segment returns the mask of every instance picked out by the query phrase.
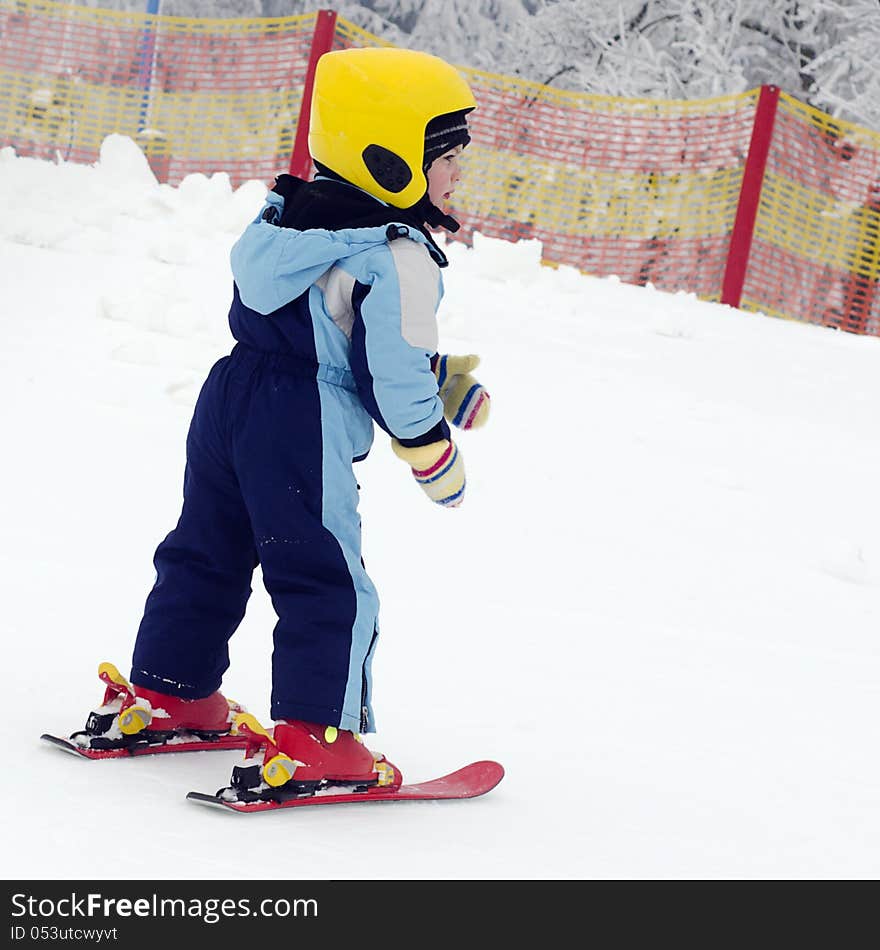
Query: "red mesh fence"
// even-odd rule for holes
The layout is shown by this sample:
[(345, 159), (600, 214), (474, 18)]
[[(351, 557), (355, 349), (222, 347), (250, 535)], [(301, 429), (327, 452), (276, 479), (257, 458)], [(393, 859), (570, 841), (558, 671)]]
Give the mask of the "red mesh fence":
[[(595, 275), (617, 275), (622, 280), (672, 291), (688, 290), (708, 300), (719, 300), (728, 249), (753, 122), (757, 92), (703, 101), (630, 100), (570, 93), (508, 77), (463, 69), (480, 106), (470, 119), (474, 144), (463, 153), (464, 179), (456, 192), (453, 214), (463, 225), (456, 238), (469, 242), (474, 232), (510, 240), (533, 238), (542, 241), (544, 261), (553, 264), (568, 264)], [(370, 46), (374, 37), (339, 20), (339, 46)]]
[(0, 1), (0, 144), (13, 144), (18, 154), (79, 162), (95, 162), (104, 137), (112, 132), (129, 135), (142, 145), (159, 179), (175, 184), (189, 173), (228, 172), (235, 185), (251, 177), (269, 181), (289, 161), (313, 32), (315, 14), (279, 19), (192, 19), (91, 9), (37, 0)]
[[(480, 104), (472, 119), (474, 145), (464, 152), (465, 177), (452, 212), (463, 224), (459, 237), (468, 241), (475, 231), (500, 239), (540, 239), (545, 261), (671, 291), (686, 290), (708, 300), (725, 300), (780, 316), (880, 335), (880, 135), (833, 119), (783, 94), (773, 103), (766, 166), (757, 170), (750, 144), (755, 122), (759, 91), (702, 101), (628, 100), (565, 92), (508, 77), (463, 69)], [(311, 63), (324, 49), (388, 44), (328, 12), (275, 19), (194, 19), (98, 10), (41, 0), (0, 0), (0, 145), (12, 145), (20, 155), (95, 162), (105, 135), (114, 132), (130, 135), (142, 145), (159, 179), (176, 185), (188, 173), (228, 172), (234, 185), (253, 178), (268, 182), (289, 164), (295, 139), (304, 175), (309, 169), (302, 102)]]
[(741, 306), (777, 315), (864, 333), (880, 334), (880, 295), (876, 292), (880, 270), (880, 134), (836, 120), (783, 94), (779, 101)]
[(719, 299), (730, 231), (734, 220), (754, 109), (754, 96), (695, 103), (652, 103), (544, 94), (544, 99), (498, 87), (494, 77), (470, 74), (480, 106), (473, 120), (475, 148), (467, 158), (467, 179), (456, 195), (460, 216), (467, 229), (505, 238), (533, 237), (541, 241), (546, 262), (571, 264), (597, 276), (613, 274), (630, 283), (652, 283), (663, 290), (690, 290), (707, 299)]

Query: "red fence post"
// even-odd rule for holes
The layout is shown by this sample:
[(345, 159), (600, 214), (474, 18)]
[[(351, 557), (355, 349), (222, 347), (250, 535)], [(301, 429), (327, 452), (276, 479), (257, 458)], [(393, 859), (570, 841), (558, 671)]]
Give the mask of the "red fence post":
[(757, 105), (748, 154), (744, 170), (738, 205), (730, 242), (723, 281), (721, 302), (739, 308), (746, 275), (756, 219), (776, 114), (780, 90), (774, 85), (761, 86)]
[(311, 177), (312, 163), (308, 147), (308, 134), (314, 79), (318, 60), (325, 53), (331, 51), (335, 36), (337, 13), (333, 10), (318, 10), (310, 52), (297, 127), (289, 168), (290, 174), (307, 180)]

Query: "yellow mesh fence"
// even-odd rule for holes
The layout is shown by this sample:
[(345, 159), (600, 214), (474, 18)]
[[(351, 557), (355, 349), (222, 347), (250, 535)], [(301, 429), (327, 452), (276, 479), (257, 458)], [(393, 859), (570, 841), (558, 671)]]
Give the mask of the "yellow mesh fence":
[[(672, 290), (686, 289), (712, 301), (720, 298), (723, 275), (749, 141), (758, 92), (699, 101), (635, 100), (579, 94), (478, 70), (462, 69), (480, 105), (470, 120), (474, 145), (463, 153), (464, 181), (456, 191), (453, 215), (464, 225), (458, 237), (467, 241), (475, 229), (488, 236), (510, 239), (534, 238), (542, 241), (544, 261), (553, 264), (569, 264), (592, 274), (619, 276), (622, 280)], [(379, 39), (340, 20), (336, 33), (339, 47), (378, 45)]]
[(354, 47), (390, 47), (395, 45), (371, 33), (340, 17), (336, 20), (336, 27), (334, 41), (334, 49), (344, 49)]
[[(631, 100), (567, 92), (510, 77), (463, 68), (480, 104), (471, 121), (474, 145), (463, 153), (465, 176), (451, 212), (464, 224), (458, 236), (468, 241), (475, 231), (504, 239), (534, 238), (542, 241), (544, 261), (667, 290), (686, 290), (708, 300), (720, 300), (760, 91), (700, 101)], [(20, 155), (94, 162), (105, 135), (117, 131), (140, 142), (160, 180), (176, 183), (191, 172), (227, 172), (235, 185), (253, 177), (268, 183), (289, 165), (316, 23), (316, 14), (270, 19), (194, 19), (100, 10), (42, 0), (0, 0), (0, 145), (12, 145)], [(784, 94), (779, 99), (742, 296), (741, 306), (861, 332), (880, 333), (880, 135), (831, 118)], [(337, 19), (332, 47), (392, 45), (342, 19)]]
[(880, 333), (880, 296), (876, 293), (880, 271), (880, 134), (837, 120), (783, 93), (780, 97), (741, 306), (777, 315), (839, 327), (856, 332)]
[(119, 12), (37, 0), (0, 0), (0, 144), (12, 144), (20, 155), (85, 162), (95, 161), (103, 138), (112, 131), (131, 136), (141, 143), (160, 179), (176, 183), (191, 172), (227, 171), (237, 184), (248, 177), (269, 181), (289, 161), (316, 14), (274, 19), (195, 19)]
[(736, 212), (756, 93), (702, 102), (657, 102), (571, 94), (474, 71), (465, 71), (480, 105), (472, 120), (475, 147), (465, 152), (465, 184), (456, 192), (457, 212), (467, 227), (501, 238), (533, 237), (542, 240), (546, 262), (571, 264), (592, 274), (615, 274), (625, 281), (674, 290), (689, 289), (708, 299), (719, 299), (727, 245)]

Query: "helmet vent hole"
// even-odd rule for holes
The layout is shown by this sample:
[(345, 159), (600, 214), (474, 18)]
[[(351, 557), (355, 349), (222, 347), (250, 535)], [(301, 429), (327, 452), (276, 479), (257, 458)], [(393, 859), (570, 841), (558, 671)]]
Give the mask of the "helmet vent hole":
[(362, 155), (365, 165), (375, 180), (383, 189), (394, 194), (401, 192), (405, 189), (412, 179), (412, 171), (404, 160), (394, 152), (379, 145), (371, 144), (364, 149)]

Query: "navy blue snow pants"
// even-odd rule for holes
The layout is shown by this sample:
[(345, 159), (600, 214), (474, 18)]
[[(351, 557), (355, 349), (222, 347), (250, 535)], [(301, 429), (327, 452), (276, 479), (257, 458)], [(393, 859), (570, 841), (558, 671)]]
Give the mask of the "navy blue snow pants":
[(264, 583), (278, 617), (274, 633), (271, 716), (275, 719), (301, 719), (363, 732), (372, 731), (370, 664), (377, 634), (378, 597), (361, 561), (358, 489), (351, 463), (368, 452), (373, 428), (347, 372), (328, 369), (323, 378), (320, 370), (286, 355), (261, 353), (240, 344), (212, 368), (199, 396), (187, 438), (183, 508), (178, 524), (155, 551), (156, 582), (147, 600), (134, 651), (132, 683), (186, 698), (201, 698), (218, 689), (229, 663), (228, 641), (244, 617), (255, 566), (261, 565)]

